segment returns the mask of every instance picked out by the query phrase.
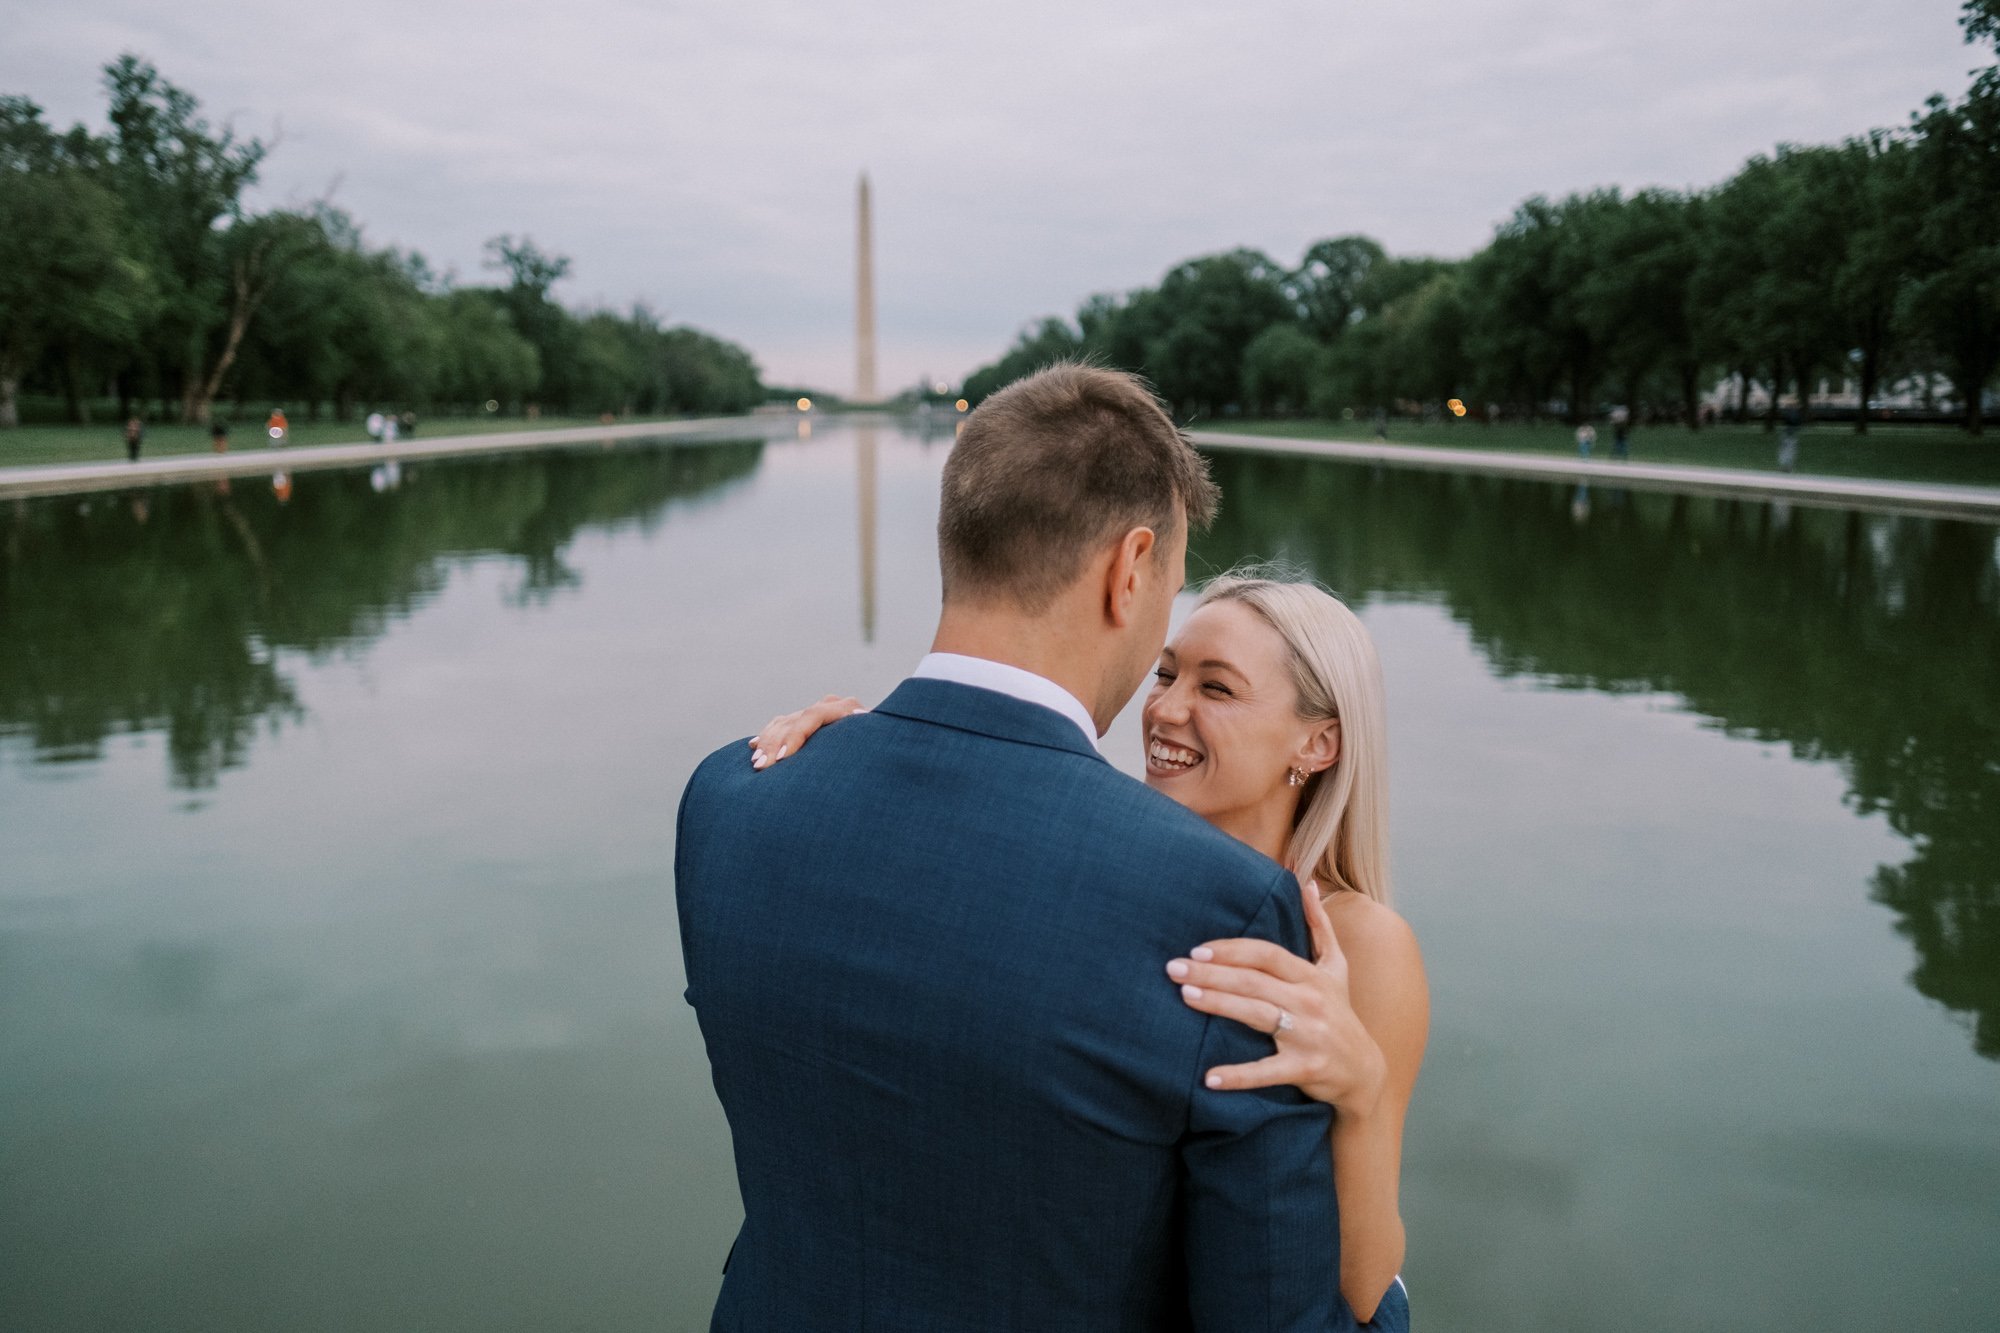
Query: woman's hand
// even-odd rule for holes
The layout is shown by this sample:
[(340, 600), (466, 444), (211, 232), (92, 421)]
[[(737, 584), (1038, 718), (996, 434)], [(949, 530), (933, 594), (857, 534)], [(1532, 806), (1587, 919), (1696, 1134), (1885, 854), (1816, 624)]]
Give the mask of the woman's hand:
[(1317, 962), (1309, 963), (1272, 942), (1242, 938), (1212, 941), (1167, 964), (1168, 975), (1181, 985), (1184, 1002), (1196, 1010), (1241, 1023), (1273, 1036), (1278, 1048), (1274, 1055), (1252, 1063), (1211, 1069), (1205, 1079), (1210, 1089), (1237, 1090), (1291, 1084), (1347, 1116), (1362, 1117), (1373, 1111), (1385, 1085), (1386, 1069), (1383, 1053), (1356, 1015), (1349, 999), (1347, 964), (1314, 883), (1308, 879), (1301, 889)]
[(752, 747), (752, 767), (761, 770), (800, 748), (811, 735), (827, 724), (866, 710), (856, 698), (827, 695), (819, 702), (804, 709), (775, 717), (747, 743)]

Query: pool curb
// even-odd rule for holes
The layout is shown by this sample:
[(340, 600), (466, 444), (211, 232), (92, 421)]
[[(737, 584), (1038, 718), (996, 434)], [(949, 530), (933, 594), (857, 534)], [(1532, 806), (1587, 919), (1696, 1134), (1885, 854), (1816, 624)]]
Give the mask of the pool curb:
[(548, 447), (604, 445), (639, 439), (673, 439), (691, 441), (733, 441), (794, 434), (796, 427), (792, 418), (741, 416), (415, 438), (385, 444), (365, 441), (348, 444), (266, 448), (222, 453), (177, 454), (133, 463), (113, 461), (0, 468), (0, 498), (96, 492), (238, 476), (359, 467), (392, 460), (401, 462)]
[[(1195, 431), (1189, 437), (1204, 449), (1302, 456), (1413, 469), (1511, 477), (1555, 483), (1605, 484), (1615, 487), (2000, 523), (2000, 487), (1935, 484), (1590, 459), (1559, 455)], [(792, 417), (738, 416), (433, 437), (383, 444), (371, 442), (248, 450), (223, 454), (179, 454), (132, 463), (113, 461), (0, 468), (0, 498), (96, 492), (237, 476), (366, 466), (393, 459), (399, 462), (563, 446), (611, 445), (635, 439), (742, 440), (793, 434)]]
[(1910, 483), (1871, 479), (1771, 473), (1687, 465), (1646, 464), (1516, 452), (1459, 449), (1441, 446), (1366, 443), (1198, 431), (1189, 436), (1200, 448), (1296, 455), (1414, 469), (1479, 474), (1733, 498), (1782, 501), (1812, 506), (2000, 523), (2000, 487)]

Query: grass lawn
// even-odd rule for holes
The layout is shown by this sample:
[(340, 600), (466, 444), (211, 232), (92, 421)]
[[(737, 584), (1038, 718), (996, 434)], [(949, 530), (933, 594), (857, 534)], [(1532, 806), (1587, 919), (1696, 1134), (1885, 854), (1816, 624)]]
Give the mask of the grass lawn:
[[(1866, 436), (1855, 435), (1850, 424), (1830, 423), (1801, 430), (1799, 472), (1812, 474), (1971, 485), (2000, 486), (2000, 429), (1976, 438), (1952, 427), (1874, 425)], [(1630, 439), (1633, 461), (1776, 471), (1777, 434), (1755, 425), (1719, 425), (1694, 433), (1674, 425), (1636, 427)], [(1389, 424), (1389, 443), (1542, 453), (1574, 453), (1573, 428), (1558, 423), (1486, 425), (1456, 422), (1431, 426), (1399, 421)], [(1243, 420), (1218, 419), (1196, 423), (1195, 430), (1370, 442), (1375, 438), (1367, 421)], [(1612, 431), (1608, 424), (1598, 423), (1599, 438), (1593, 458), (1609, 459)]]
[[(108, 421), (93, 425), (27, 425), (0, 433), (0, 467), (124, 460), (123, 422)], [(419, 438), (595, 425), (598, 418), (544, 416), (532, 422), (519, 417), (482, 416), (459, 418), (437, 417), (419, 421)], [(207, 427), (150, 423), (146, 429), (141, 458), (208, 452), (211, 447)], [(293, 421), (290, 426), (290, 445), (297, 446), (366, 442), (368, 437), (362, 422)], [(230, 444), (233, 451), (267, 446), (261, 419), (231, 423)]]

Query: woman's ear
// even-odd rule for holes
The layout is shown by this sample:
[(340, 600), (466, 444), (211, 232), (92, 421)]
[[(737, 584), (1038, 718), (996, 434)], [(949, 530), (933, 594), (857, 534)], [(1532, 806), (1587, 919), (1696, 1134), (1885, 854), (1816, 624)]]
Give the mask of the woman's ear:
[(1299, 764), (1311, 772), (1320, 772), (1332, 767), (1339, 760), (1341, 749), (1341, 730), (1339, 720), (1335, 719), (1316, 724), (1299, 752)]

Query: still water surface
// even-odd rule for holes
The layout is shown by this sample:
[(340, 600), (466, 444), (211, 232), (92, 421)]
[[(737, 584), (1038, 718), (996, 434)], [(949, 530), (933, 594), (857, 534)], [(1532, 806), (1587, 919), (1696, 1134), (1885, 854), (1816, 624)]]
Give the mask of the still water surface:
[[(830, 689), (880, 698), (926, 648), (937, 596), (931, 525), (948, 440), (885, 426), (782, 442), (561, 452), (299, 478), (287, 504), (262, 483), (28, 502), (0, 511), (0, 1328), (28, 1330), (703, 1329), (738, 1213), (727, 1142), (679, 971), (669, 871), (677, 790), (706, 750)], [(1363, 610), (1390, 679), (1399, 903), (1425, 942), (1435, 1028), (1407, 1139), (1408, 1281), (1432, 1329), (1989, 1327), (2000, 1296), (2000, 558), (1992, 528), (1225, 455), (1225, 518), (1191, 553), (1192, 576), (1255, 555), (1293, 559)], [(1128, 772), (1140, 756), (1130, 712), (1103, 744)]]

